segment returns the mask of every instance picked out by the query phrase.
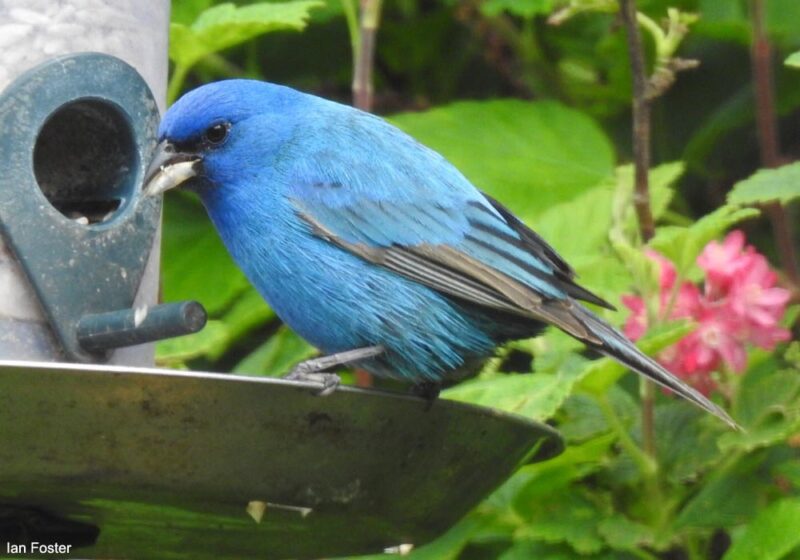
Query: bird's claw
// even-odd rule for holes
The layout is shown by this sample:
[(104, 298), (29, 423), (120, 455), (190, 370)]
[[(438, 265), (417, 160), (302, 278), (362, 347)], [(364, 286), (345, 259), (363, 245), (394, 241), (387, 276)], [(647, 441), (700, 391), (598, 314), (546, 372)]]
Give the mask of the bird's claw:
[(410, 393), (415, 396), (423, 399), (426, 401), (426, 405), (425, 409), (426, 411), (430, 410), (440, 393), (441, 389), (441, 383), (434, 381), (424, 381), (411, 386)]
[(284, 377), (285, 379), (295, 381), (318, 384), (321, 385), (321, 389), (317, 392), (317, 396), (327, 396), (333, 393), (340, 384), (342, 379), (335, 373), (317, 372), (310, 372), (303, 368), (303, 364), (300, 364)]
[(285, 378), (289, 380), (313, 383), (323, 385), (318, 394), (320, 396), (330, 395), (339, 385), (341, 381), (338, 375), (324, 371), (328, 369), (350, 364), (366, 359), (372, 358), (384, 352), (384, 348), (380, 346), (370, 346), (318, 357), (297, 364)]

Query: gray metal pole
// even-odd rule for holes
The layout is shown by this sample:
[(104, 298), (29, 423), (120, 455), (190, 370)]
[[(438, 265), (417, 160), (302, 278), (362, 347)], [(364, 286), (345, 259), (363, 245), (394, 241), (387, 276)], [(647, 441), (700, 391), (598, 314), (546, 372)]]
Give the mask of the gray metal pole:
[[(163, 0), (0, 0), (0, 91), (26, 71), (52, 58), (65, 54), (83, 52), (100, 52), (120, 58), (135, 68), (149, 85), (162, 113), (164, 109), (168, 66), (167, 56), (170, 1)], [(21, 268), (4, 240), (0, 236), (0, 359), (38, 360), (55, 361), (62, 359), (58, 344), (49, 327), (38, 300)], [(152, 305), (157, 302), (160, 236), (157, 235), (134, 306)], [(136, 366), (153, 365), (153, 344), (116, 349), (108, 363)]]

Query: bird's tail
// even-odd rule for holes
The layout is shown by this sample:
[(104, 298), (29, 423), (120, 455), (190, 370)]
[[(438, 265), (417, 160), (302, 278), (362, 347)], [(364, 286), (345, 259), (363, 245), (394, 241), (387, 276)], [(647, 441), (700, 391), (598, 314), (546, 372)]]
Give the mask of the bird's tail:
[(574, 315), (586, 328), (590, 332), (604, 342), (600, 344), (586, 342), (590, 347), (616, 360), (627, 367), (677, 394), (721, 419), (734, 429), (740, 430), (740, 427), (725, 411), (672, 374), (654, 360), (643, 353), (623, 334), (589, 311), (581, 306), (574, 305)]

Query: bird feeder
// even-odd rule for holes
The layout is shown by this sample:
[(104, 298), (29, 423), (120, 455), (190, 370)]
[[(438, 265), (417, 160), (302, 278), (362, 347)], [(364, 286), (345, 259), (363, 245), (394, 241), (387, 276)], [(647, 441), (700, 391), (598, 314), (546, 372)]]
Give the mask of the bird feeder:
[(0, 0), (0, 291), (0, 548), (37, 555), (31, 543), (61, 545), (71, 557), (304, 558), (375, 552), (406, 543), (420, 545), (440, 535), (523, 462), (552, 456), (562, 448), (558, 435), (546, 426), (486, 409), (445, 401), (432, 404), (408, 396), (346, 388), (320, 398), (313, 384), (272, 379), (153, 369), (153, 341), (198, 331), (205, 324), (205, 312), (199, 302), (157, 302), (161, 204), (156, 198), (141, 196), (142, 179), (155, 143), (160, 111), (164, 109), (169, 2), (164, 0)]

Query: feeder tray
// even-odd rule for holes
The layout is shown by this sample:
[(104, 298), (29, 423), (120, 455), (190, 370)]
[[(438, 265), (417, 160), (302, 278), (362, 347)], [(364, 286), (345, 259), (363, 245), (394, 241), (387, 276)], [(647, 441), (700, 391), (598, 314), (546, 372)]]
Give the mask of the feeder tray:
[(444, 532), (523, 463), (551, 458), (563, 449), (559, 435), (547, 426), (490, 409), (444, 400), (429, 402), (409, 396), (342, 386), (325, 398), (316, 395), (319, 385), (269, 378), (74, 364), (0, 362), (0, 540), (72, 543), (71, 556), (85, 558), (150, 558), (193, 559), (312, 558), (373, 553), (405, 543), (420, 546)]

